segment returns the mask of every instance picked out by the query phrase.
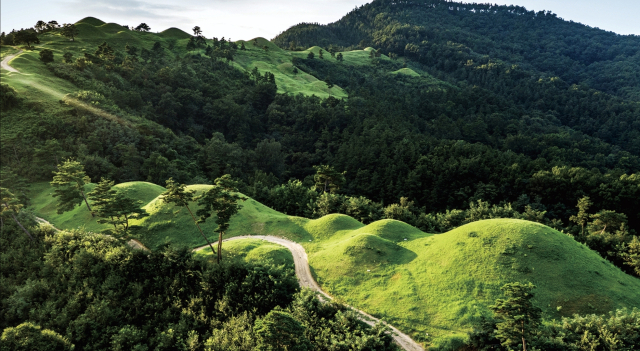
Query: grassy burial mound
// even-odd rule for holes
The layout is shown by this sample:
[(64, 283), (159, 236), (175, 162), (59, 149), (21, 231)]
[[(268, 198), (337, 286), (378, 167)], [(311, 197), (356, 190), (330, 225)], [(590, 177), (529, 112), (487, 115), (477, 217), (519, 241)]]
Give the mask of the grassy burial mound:
[[(241, 240), (225, 242), (222, 255), (224, 261), (241, 261), (254, 263), (261, 262), (269, 263), (294, 267), (293, 257), (290, 251), (286, 248), (280, 245), (268, 242), (258, 239), (244, 239)], [(212, 259), (215, 259), (215, 255), (208, 249), (197, 251), (196, 255), (207, 256), (211, 256)]]
[[(207, 245), (200, 235), (187, 209), (164, 203), (160, 194), (166, 190), (164, 187), (146, 182), (129, 182), (116, 185), (117, 190), (124, 191), (126, 196), (140, 201), (142, 206), (150, 215), (140, 220), (133, 220), (131, 224), (141, 227), (136, 234), (137, 238), (149, 248), (154, 248), (167, 243), (179, 244), (191, 247)], [(312, 237), (302, 226), (310, 221), (303, 218), (288, 216), (263, 205), (250, 198), (242, 203), (243, 207), (232, 220), (230, 228), (224, 237), (231, 237), (241, 235), (275, 235), (298, 241), (309, 241)], [(56, 198), (51, 197), (55, 189), (48, 183), (39, 183), (32, 186), (32, 207), (37, 215), (45, 219), (60, 229), (84, 228), (90, 231), (98, 232), (104, 229), (110, 229), (109, 225), (97, 223), (97, 218), (91, 216), (84, 203), (78, 206), (73, 210), (60, 215), (56, 213)], [(211, 241), (217, 240), (218, 236), (214, 231), (216, 227), (215, 216), (200, 226)], [(211, 185), (190, 185), (186, 189), (194, 190), (199, 194), (208, 189)], [(199, 206), (193, 202), (190, 207), (194, 214)], [(86, 192), (90, 191), (96, 186), (92, 183), (86, 186)]]
[(508, 282), (529, 281), (536, 285), (536, 304), (544, 310), (546, 318), (557, 318), (575, 313), (603, 313), (619, 307), (640, 307), (640, 280), (625, 274), (591, 250), (567, 236), (541, 224), (520, 220), (496, 219), (471, 223), (441, 235), (428, 235), (411, 228), (401, 229), (402, 222), (391, 223), (377, 222), (318, 244), (308, 257), (319, 282), (327, 291), (342, 300), (384, 319), (412, 334), (416, 340), (427, 340), (426, 333), (437, 339), (464, 335), (480, 318), (491, 314), (487, 307), (501, 296), (500, 287)]
[[(232, 219), (231, 226), (225, 237), (244, 235), (274, 235), (299, 242), (305, 247), (313, 273), (323, 289), (338, 299), (392, 323), (419, 341), (441, 342), (450, 338), (462, 338), (484, 316), (492, 315), (487, 307), (502, 295), (499, 287), (509, 282), (533, 282), (536, 286), (536, 304), (543, 309), (545, 318), (550, 319), (574, 314), (603, 313), (620, 307), (640, 307), (640, 280), (625, 274), (591, 250), (566, 235), (538, 223), (511, 219), (497, 219), (474, 222), (440, 235), (427, 234), (405, 223), (394, 220), (382, 220), (365, 225), (346, 215), (334, 214), (313, 220), (286, 215), (267, 207), (252, 199), (247, 199), (239, 213)], [(198, 247), (206, 244), (199, 234), (188, 211), (163, 202), (160, 194), (166, 189), (146, 182), (128, 182), (116, 186), (130, 197), (140, 200), (150, 215), (134, 224), (141, 226), (137, 236), (147, 247), (154, 248), (167, 243)], [(53, 190), (46, 182), (33, 186), (33, 207), (36, 213), (62, 229), (84, 228), (95, 231), (106, 228), (91, 217), (84, 204), (63, 215), (55, 214), (55, 200), (51, 196)], [(269, 260), (279, 264), (290, 264), (286, 249), (259, 240), (249, 239), (225, 243), (223, 252), (229, 260)], [(211, 241), (217, 240), (215, 217), (200, 225)], [(187, 188), (200, 193), (211, 187), (207, 185), (192, 185)], [(198, 206), (194, 203), (190, 209), (195, 212)], [(199, 255), (209, 255), (208, 250), (203, 250)]]
[(322, 98), (326, 98), (330, 96), (342, 98), (347, 96), (346, 92), (338, 86), (328, 87), (326, 83), (305, 72), (294, 67), (292, 63), (293, 54), (280, 48), (264, 38), (257, 38), (247, 41), (240, 40), (236, 42), (239, 47), (244, 44), (246, 50), (238, 50), (234, 58), (233, 65), (247, 71), (251, 71), (255, 67), (263, 74), (268, 71), (274, 74), (279, 93), (287, 93), (296, 94), (301, 93), (304, 95), (315, 95)]

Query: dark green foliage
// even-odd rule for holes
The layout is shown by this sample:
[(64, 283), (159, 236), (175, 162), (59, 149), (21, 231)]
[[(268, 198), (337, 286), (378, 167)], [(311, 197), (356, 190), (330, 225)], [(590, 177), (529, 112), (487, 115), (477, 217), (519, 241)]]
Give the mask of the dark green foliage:
[(196, 213), (199, 217), (198, 222), (203, 223), (215, 213), (217, 227), (215, 231), (219, 233), (217, 262), (220, 263), (221, 259), (222, 242), (224, 234), (229, 228), (231, 217), (237, 214), (243, 206), (237, 202), (240, 200), (245, 201), (247, 198), (237, 194), (237, 182), (231, 179), (230, 175), (227, 174), (215, 180), (213, 187), (208, 190), (197, 198), (199, 208)]
[(148, 32), (150, 31), (150, 27), (145, 23), (142, 23), (140, 24), (134, 28), (135, 31)]
[(303, 351), (310, 350), (311, 346), (309, 340), (304, 336), (305, 329), (300, 322), (293, 318), (289, 313), (282, 311), (275, 310), (270, 312), (264, 317), (256, 321), (254, 329), (257, 337), (256, 344), (256, 349), (264, 351)]
[(216, 253), (211, 243), (201, 229), (199, 224), (189, 206), (189, 204), (195, 201), (195, 191), (191, 190), (190, 191), (186, 190), (186, 185), (177, 183), (170, 177), (166, 182), (166, 191), (161, 195), (163, 203), (172, 203), (179, 207), (185, 207), (188, 211), (202, 236), (210, 247), (213, 254)]
[(66, 37), (71, 39), (71, 41), (75, 41), (75, 37), (79, 34), (79, 29), (74, 25), (76, 24), (64, 24), (60, 32), (60, 34)]
[(316, 173), (314, 176), (315, 187), (317, 191), (327, 192), (336, 193), (345, 182), (345, 172), (340, 172), (336, 171), (334, 167), (327, 165), (322, 165), (318, 166), (314, 166)]
[(0, 84), (0, 110), (7, 110), (17, 106), (20, 102), (17, 91), (10, 86), (6, 84)]
[(5, 351), (31, 351), (35, 350), (42, 351), (70, 351), (74, 349), (73, 345), (66, 339), (59, 334), (51, 330), (41, 328), (41, 327), (29, 322), (25, 322), (14, 328), (8, 328), (3, 331), (0, 340), (0, 350)]
[(72, 63), (73, 61), (73, 54), (69, 52), (66, 52), (63, 56), (63, 62), (66, 63)]
[(505, 285), (501, 288), (507, 298), (496, 300), (495, 305), (490, 306), (494, 314), (497, 319), (495, 335), (501, 342), (501, 344), (511, 350), (515, 347), (519, 349), (518, 345), (522, 345), (524, 351), (527, 349), (527, 343), (531, 343), (531, 339), (536, 333), (536, 331), (541, 321), (541, 310), (533, 304), (533, 297), (532, 290), (536, 287), (532, 284), (510, 283)]
[(37, 33), (34, 29), (28, 28), (30, 29), (24, 29), (17, 31), (14, 35), (13, 40), (14, 44), (25, 44), (29, 49), (32, 43), (38, 44), (40, 42)]
[(52, 196), (58, 198), (57, 209), (57, 213), (60, 214), (70, 210), (84, 201), (89, 211), (92, 211), (85, 195), (85, 185), (90, 182), (90, 178), (85, 174), (84, 167), (80, 162), (69, 159), (58, 165), (58, 170), (53, 172), (54, 176), (50, 184), (56, 188)]
[(49, 49), (44, 49), (39, 52), (39, 59), (44, 63), (49, 63), (54, 61), (54, 58), (53, 51)]

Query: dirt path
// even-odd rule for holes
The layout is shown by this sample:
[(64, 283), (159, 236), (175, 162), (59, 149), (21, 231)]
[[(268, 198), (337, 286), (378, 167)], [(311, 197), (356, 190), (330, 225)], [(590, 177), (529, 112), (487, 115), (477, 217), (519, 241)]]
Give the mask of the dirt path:
[[(244, 239), (259, 239), (284, 246), (291, 251), (294, 259), (295, 271), (301, 286), (311, 289), (319, 293), (326, 298), (332, 300), (331, 296), (324, 292), (313, 278), (309, 267), (307, 255), (303, 247), (299, 244), (289, 240), (272, 236), (267, 236), (253, 235), (251, 236), (240, 236), (226, 239), (222, 242)], [(362, 311), (347, 305), (350, 308), (358, 312), (361, 316), (361, 320), (372, 326), (376, 323), (382, 322), (392, 330), (394, 339), (404, 350), (411, 351), (425, 351), (422, 347), (408, 336), (392, 326)], [(210, 247), (207, 245), (194, 249), (195, 252)]]
[(10, 72), (19, 73), (21, 73), (19, 71), (9, 65), (8, 62), (11, 60), (15, 57), (23, 52), (23, 50), (19, 50), (17, 53), (10, 55), (6, 56), (0, 63), (0, 67)]

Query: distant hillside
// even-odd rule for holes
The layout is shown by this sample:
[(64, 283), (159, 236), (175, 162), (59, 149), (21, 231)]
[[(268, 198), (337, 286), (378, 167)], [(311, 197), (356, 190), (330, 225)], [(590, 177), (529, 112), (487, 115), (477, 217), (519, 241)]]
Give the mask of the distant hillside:
[(559, 18), (550, 11), (533, 12), (519, 6), (496, 6), (488, 4), (473, 4), (440, 0), (397, 1), (393, 0), (376, 0), (352, 11), (338, 21), (327, 25), (299, 24), (278, 35), (273, 41), (281, 47), (287, 47), (293, 42), (303, 46), (319, 45), (325, 47), (332, 45), (363, 48), (370, 45), (402, 56), (419, 57), (428, 61), (450, 59), (452, 65), (457, 66), (467, 63), (465, 58), (477, 61), (491, 59), (519, 65), (523, 68), (558, 76), (570, 84), (586, 84), (596, 89), (625, 98), (640, 101), (640, 36), (624, 36)]

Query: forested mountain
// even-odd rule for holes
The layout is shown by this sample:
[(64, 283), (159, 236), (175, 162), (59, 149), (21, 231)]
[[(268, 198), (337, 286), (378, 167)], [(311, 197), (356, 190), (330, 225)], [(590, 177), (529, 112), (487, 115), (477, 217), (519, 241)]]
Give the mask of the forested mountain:
[(301, 23), (276, 36), (274, 42), (282, 47), (288, 47), (292, 41), (297, 45), (306, 46), (318, 45), (325, 46), (360, 47), (373, 46), (398, 55), (416, 58), (420, 61), (448, 72), (456, 71), (463, 66), (478, 68), (489, 62), (506, 66), (519, 65), (518, 69), (537, 74), (535, 78), (558, 76), (568, 84), (581, 84), (614, 95), (634, 101), (640, 100), (640, 37), (633, 35), (620, 35), (559, 18), (550, 11), (532, 11), (520, 6), (493, 5), (486, 3), (468, 3), (445, 0), (421, 0), (411, 1), (377, 0), (353, 10), (337, 22), (326, 25)]

